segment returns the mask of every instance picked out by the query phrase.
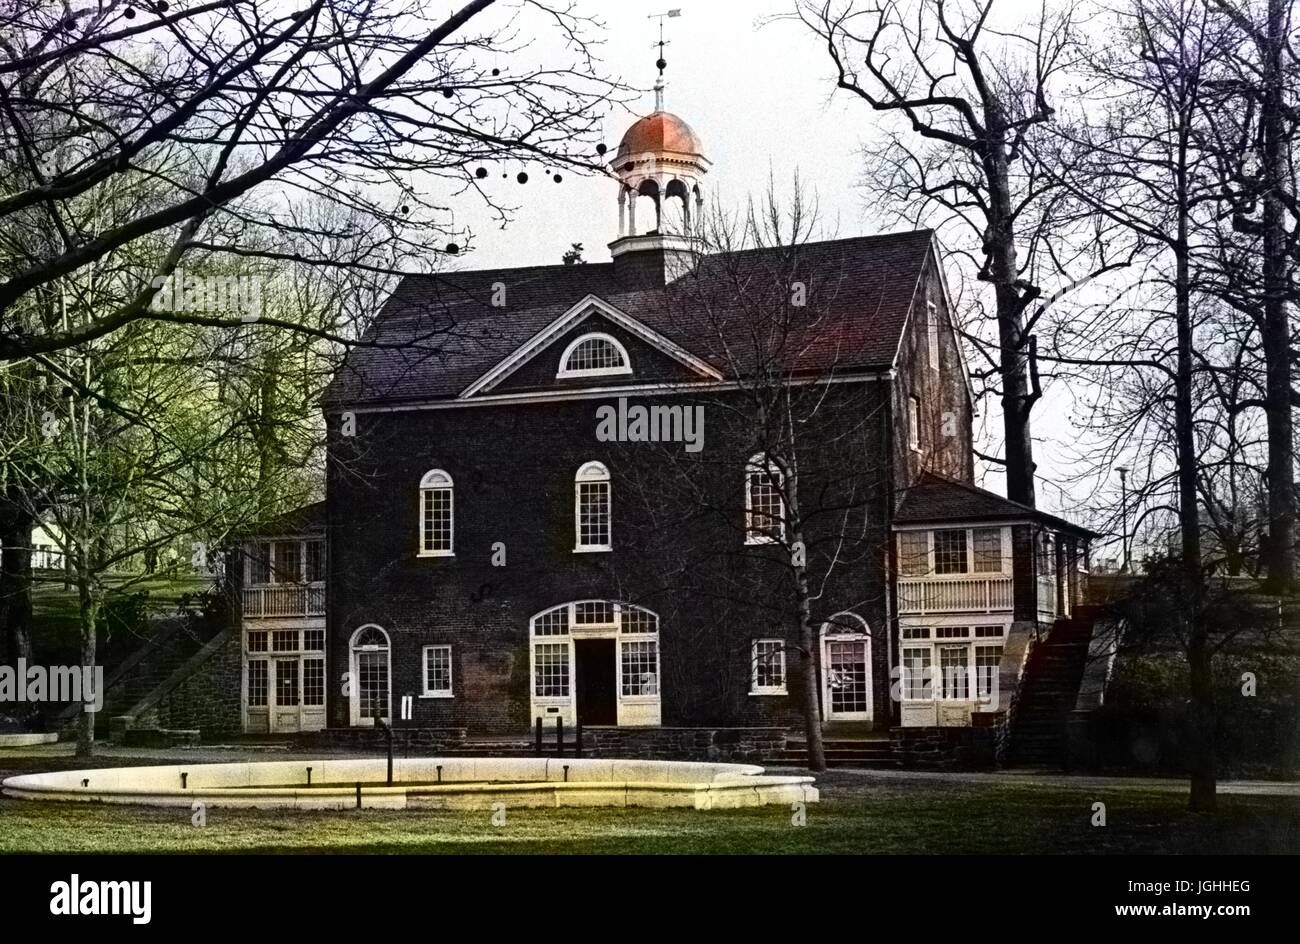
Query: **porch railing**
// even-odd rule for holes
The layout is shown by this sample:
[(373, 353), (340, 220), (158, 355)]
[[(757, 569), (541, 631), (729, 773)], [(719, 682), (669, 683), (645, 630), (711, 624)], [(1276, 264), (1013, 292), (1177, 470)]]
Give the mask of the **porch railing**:
[(293, 584), (247, 587), (243, 589), (243, 614), (245, 618), (305, 617), (325, 615), (325, 588), (323, 584), (297, 585)]
[(996, 576), (984, 577), (962, 576), (949, 577), (904, 578), (899, 580), (899, 614), (904, 615), (923, 615), (953, 613), (990, 613), (1012, 610), (1013, 600), (1011, 576)]

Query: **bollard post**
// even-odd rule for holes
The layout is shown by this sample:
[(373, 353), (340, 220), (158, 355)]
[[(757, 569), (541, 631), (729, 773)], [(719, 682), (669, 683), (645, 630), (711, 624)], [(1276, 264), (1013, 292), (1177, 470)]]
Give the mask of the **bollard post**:
[(583, 751), (584, 747), (583, 740), (583, 727), (580, 720), (576, 722), (575, 733), (575, 756), (579, 758), (583, 758)]
[(562, 716), (557, 716), (556, 733), (556, 744), (557, 756), (562, 756), (564, 752), (563, 735), (563, 721)]
[(541, 716), (537, 716), (535, 726), (535, 754), (539, 757), (543, 755), (543, 720)]

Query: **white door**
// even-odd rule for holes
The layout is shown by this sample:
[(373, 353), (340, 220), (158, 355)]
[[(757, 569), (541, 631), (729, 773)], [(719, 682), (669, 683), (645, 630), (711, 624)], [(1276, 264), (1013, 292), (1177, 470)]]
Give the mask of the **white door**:
[(868, 721), (872, 719), (872, 700), (869, 653), (869, 636), (827, 636), (823, 638), (822, 661), (823, 683), (823, 702), (826, 721)]

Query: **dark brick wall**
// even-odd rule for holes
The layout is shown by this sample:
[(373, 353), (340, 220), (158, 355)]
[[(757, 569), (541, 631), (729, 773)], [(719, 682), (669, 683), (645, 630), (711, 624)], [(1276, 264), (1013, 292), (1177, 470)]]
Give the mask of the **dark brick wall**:
[(783, 727), (724, 728), (674, 728), (666, 727), (647, 729), (607, 727), (584, 728), (584, 756), (595, 757), (761, 763), (764, 758), (776, 756), (784, 747), (787, 736)]
[[(679, 444), (608, 444), (595, 441), (596, 408), (614, 398), (489, 407), (356, 413), (357, 436), (340, 438), (337, 415), (330, 417), (329, 526), (330, 726), (346, 726), (348, 706), (337, 682), (348, 668), (350, 635), (365, 622), (381, 625), (391, 637), (394, 711), (401, 694), (421, 692), (421, 649), (425, 644), (452, 643), (454, 699), (415, 699), (415, 725), (468, 728), (470, 733), (524, 733), (530, 730), (528, 620), (544, 608), (583, 598), (621, 599), (646, 606), (660, 615), (663, 725), (801, 725), (799, 664), (786, 565), (778, 548), (755, 551), (743, 545), (743, 470), (753, 449), (752, 428), (734, 419), (737, 402), (664, 396), (659, 403), (705, 406), (705, 449), (688, 455)], [(850, 606), (876, 630), (884, 627), (884, 540), (888, 511), (880, 445), (884, 441), (882, 385), (871, 381), (834, 385), (817, 414), (836, 446), (800, 456), (801, 488), (809, 514), (808, 553), (812, 574), (824, 574), (830, 553), (840, 556), (814, 616), (817, 623)], [(574, 554), (573, 474), (589, 460), (603, 461), (612, 471), (614, 552)], [(455, 558), (417, 558), (418, 481), (431, 467), (448, 470), (455, 482)], [(787, 639), (789, 696), (749, 696), (750, 639), (757, 637)], [(876, 718), (889, 723), (887, 648), (883, 631), (874, 640)], [(840, 545), (829, 538), (840, 530), (845, 496), (853, 499), (848, 534), (861, 537)], [(506, 567), (492, 567), (493, 542), (506, 544)]]

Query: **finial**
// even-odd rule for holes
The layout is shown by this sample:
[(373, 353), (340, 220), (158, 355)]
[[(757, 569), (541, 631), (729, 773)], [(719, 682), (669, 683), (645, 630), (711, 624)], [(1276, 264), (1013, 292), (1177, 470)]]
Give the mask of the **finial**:
[(663, 103), (665, 83), (664, 78), (664, 70), (667, 64), (664, 55), (664, 47), (669, 43), (664, 38), (664, 18), (675, 18), (681, 16), (681, 9), (670, 9), (664, 13), (651, 15), (647, 18), (659, 20), (659, 38), (657, 42), (651, 45), (658, 47), (659, 54), (655, 64), (659, 74), (654, 88), (655, 94), (655, 112), (663, 111)]

